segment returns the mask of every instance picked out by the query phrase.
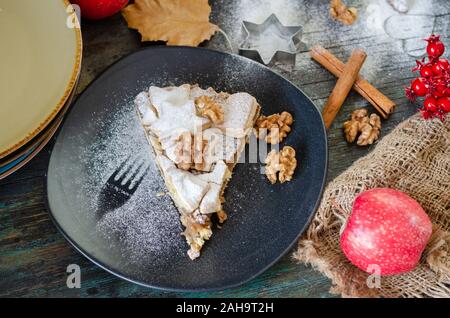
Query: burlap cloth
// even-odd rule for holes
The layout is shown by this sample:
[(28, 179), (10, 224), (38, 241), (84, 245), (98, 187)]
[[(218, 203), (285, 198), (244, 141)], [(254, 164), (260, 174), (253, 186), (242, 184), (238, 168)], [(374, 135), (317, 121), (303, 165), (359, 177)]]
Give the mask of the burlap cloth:
[[(331, 279), (333, 286), (330, 291), (346, 297), (450, 297), (450, 117), (443, 124), (439, 119), (423, 120), (418, 113), (402, 123), (382, 139), (370, 153), (357, 161), (347, 170), (330, 183), (325, 190), (321, 204), (306, 233), (300, 240), (294, 256), (297, 260), (309, 264)], [(406, 274), (381, 277), (381, 288), (369, 288), (366, 282), (369, 274), (358, 269), (349, 262), (339, 248), (340, 228), (350, 214), (355, 196), (362, 191), (376, 187), (388, 187), (398, 189), (408, 194), (420, 203), (433, 222), (434, 230), (420, 263), (414, 270)]]

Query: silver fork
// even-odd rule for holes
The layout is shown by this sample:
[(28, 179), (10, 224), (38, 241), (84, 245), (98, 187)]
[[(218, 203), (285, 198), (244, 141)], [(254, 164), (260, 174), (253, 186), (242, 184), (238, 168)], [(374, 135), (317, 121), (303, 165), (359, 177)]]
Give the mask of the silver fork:
[(120, 164), (120, 165), (111, 175), (103, 186), (98, 197), (97, 214), (100, 218), (105, 214), (125, 204), (135, 192), (147, 173), (149, 167), (142, 158), (136, 157), (130, 161), (130, 156)]

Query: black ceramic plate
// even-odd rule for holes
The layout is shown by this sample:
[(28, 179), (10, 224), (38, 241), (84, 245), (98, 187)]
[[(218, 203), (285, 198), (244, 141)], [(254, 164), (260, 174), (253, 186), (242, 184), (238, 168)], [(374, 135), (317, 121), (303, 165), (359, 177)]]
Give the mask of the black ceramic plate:
[[(319, 202), (326, 174), (327, 162), (326, 134), (320, 114), (310, 99), (291, 83), (262, 65), (242, 57), (205, 49), (180, 47), (156, 47), (141, 50), (118, 61), (97, 78), (77, 99), (64, 124), (54, 147), (49, 165), (47, 184), (49, 209), (57, 226), (68, 240), (83, 254), (95, 263), (114, 274), (128, 280), (147, 286), (170, 290), (203, 291), (236, 286), (260, 274), (289, 250), (307, 225)], [(210, 86), (219, 91), (235, 92), (244, 91), (256, 97), (266, 115), (286, 110), (292, 113), (295, 120), (291, 132), (281, 146), (292, 145), (297, 151), (298, 166), (293, 181), (283, 184), (271, 185), (261, 172), (259, 163), (239, 163), (234, 170), (233, 177), (225, 193), (226, 200), (225, 209), (230, 216), (221, 229), (214, 229), (212, 238), (204, 246), (201, 257), (192, 262), (186, 255), (187, 246), (182, 236), (177, 212), (169, 196), (161, 195), (165, 188), (155, 166), (133, 105), (135, 95), (153, 85), (162, 86), (179, 85), (185, 83), (196, 83), (205, 88)], [(149, 171), (133, 196), (125, 205), (99, 218), (96, 211), (102, 210), (102, 202), (98, 198), (103, 185), (117, 166), (129, 156), (144, 158), (149, 166)]]

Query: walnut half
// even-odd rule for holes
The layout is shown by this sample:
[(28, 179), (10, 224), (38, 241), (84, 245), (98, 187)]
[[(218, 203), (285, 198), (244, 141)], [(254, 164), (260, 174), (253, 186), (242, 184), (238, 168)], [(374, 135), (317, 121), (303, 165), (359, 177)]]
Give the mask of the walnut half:
[(291, 181), (296, 167), (297, 165), (297, 161), (295, 157), (296, 155), (295, 149), (289, 146), (285, 146), (280, 153), (280, 170), (278, 178), (281, 184), (287, 181)]
[(292, 180), (293, 175), (297, 165), (296, 154), (295, 149), (289, 146), (285, 146), (278, 154), (274, 149), (269, 153), (265, 161), (266, 164), (265, 171), (267, 177), (272, 184), (276, 183), (277, 179), (281, 183)]
[(337, 20), (344, 24), (349, 25), (354, 23), (357, 18), (357, 9), (353, 7), (348, 8), (341, 0), (331, 0), (330, 3), (330, 15)]
[(177, 167), (184, 170), (188, 170), (194, 168), (197, 170), (202, 171), (206, 165), (206, 161), (204, 157), (207, 150), (208, 142), (199, 136), (195, 136), (190, 132), (183, 132), (176, 141), (176, 144), (174, 152), (178, 163)]
[(363, 123), (360, 128), (361, 134), (357, 140), (357, 144), (361, 146), (373, 144), (373, 142), (377, 140), (379, 137), (381, 126), (381, 121), (379, 116), (375, 114), (371, 114), (368, 121)]
[(257, 120), (255, 125), (256, 131), (256, 136), (261, 139), (265, 139), (267, 143), (273, 144), (277, 144), (281, 142), (287, 135), (291, 130), (291, 126), (293, 122), (293, 117), (289, 112), (283, 111), (285, 112), (274, 114), (267, 116), (261, 115)]
[(366, 109), (358, 109), (353, 111), (351, 115), (351, 119), (345, 122), (343, 126), (346, 139), (349, 143), (353, 143), (360, 132), (360, 134), (357, 140), (357, 145), (362, 146), (373, 144), (379, 137), (381, 128), (381, 121), (378, 115), (373, 113), (369, 117)]
[(195, 99), (195, 104), (197, 111), (198, 115), (208, 118), (212, 121), (214, 125), (222, 124), (224, 120), (224, 112), (222, 108), (219, 104), (214, 101), (214, 99), (208, 96), (201, 96)]

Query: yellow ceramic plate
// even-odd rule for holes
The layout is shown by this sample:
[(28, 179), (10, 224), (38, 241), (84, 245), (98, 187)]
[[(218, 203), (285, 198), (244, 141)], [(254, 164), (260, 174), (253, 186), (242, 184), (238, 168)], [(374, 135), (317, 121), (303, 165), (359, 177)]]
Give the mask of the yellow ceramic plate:
[(0, 160), (0, 180), (8, 176), (19, 169), (36, 156), (49, 141), (56, 132), (63, 120), (70, 106), (76, 90), (78, 82), (77, 78), (76, 84), (69, 97), (66, 103), (58, 114), (44, 130), (31, 140), (24, 146), (20, 148), (16, 151)]
[(63, 119), (64, 118), (57, 118), (55, 122), (52, 126), (47, 129), (44, 135), (42, 135), (42, 140), (36, 144), (31, 147), (26, 154), (21, 157), (16, 159), (16, 161), (9, 164), (10, 165), (4, 166), (8, 169), (0, 168), (0, 180), (7, 177), (21, 168), (37, 155), (51, 139), (59, 127)]
[(69, 2), (65, 0), (48, 0), (44, 1), (28, 0), (13, 1), (9, 0), (0, 0), (0, 100), (0, 158), (7, 156), (25, 144), (42, 131), (55, 117), (64, 105), (74, 86), (80, 69), (82, 49), (81, 34), (80, 29), (76, 27), (69, 7)]

